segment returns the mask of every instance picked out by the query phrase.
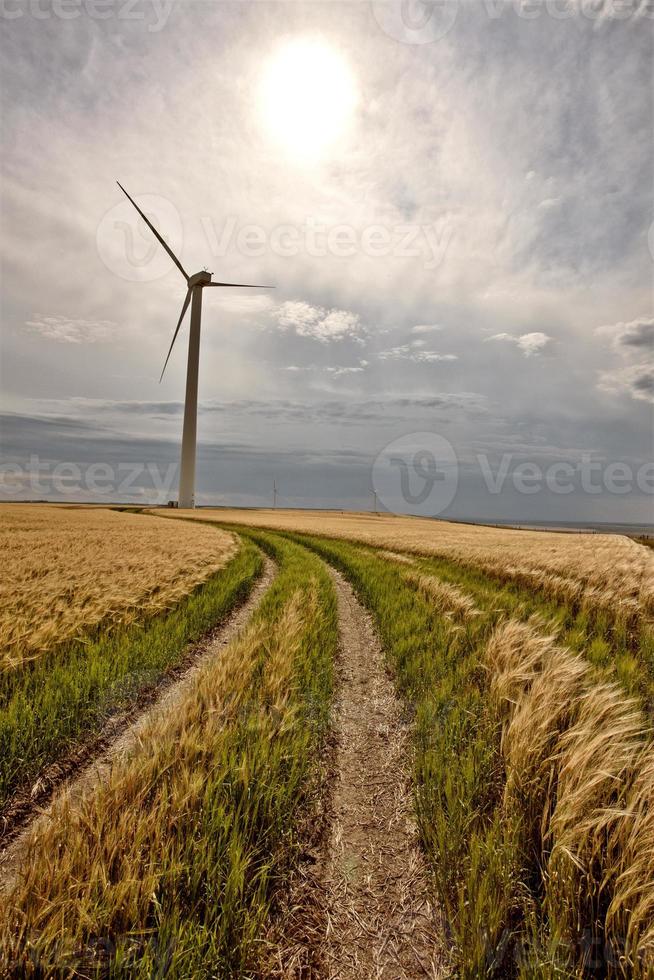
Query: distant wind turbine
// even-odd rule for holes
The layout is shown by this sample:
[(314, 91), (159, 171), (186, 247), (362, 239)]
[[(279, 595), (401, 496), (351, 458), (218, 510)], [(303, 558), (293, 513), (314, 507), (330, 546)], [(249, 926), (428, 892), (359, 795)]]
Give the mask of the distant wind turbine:
[(146, 223), (182, 274), (187, 284), (187, 291), (177, 325), (160, 378), (161, 382), (176, 339), (189, 305), (191, 302), (191, 320), (188, 355), (179, 491), (179, 508), (195, 508), (195, 478), (198, 384), (202, 297), (202, 292), (205, 287), (253, 288), (273, 288), (275, 287), (219, 282), (212, 282), (212, 274), (206, 271), (189, 276), (174, 253), (143, 212), (121, 184), (117, 182), (119, 187)]

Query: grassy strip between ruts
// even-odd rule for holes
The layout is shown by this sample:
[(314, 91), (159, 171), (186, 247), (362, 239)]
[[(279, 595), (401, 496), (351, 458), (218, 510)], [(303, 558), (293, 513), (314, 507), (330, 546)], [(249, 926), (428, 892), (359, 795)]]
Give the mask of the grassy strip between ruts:
[(530, 625), (508, 618), (493, 584), (474, 590), (474, 608), (466, 602), (461, 573), (451, 594), (435, 576), (432, 594), (411, 569), (353, 544), (302, 537), (302, 541), (344, 572), (375, 617), (400, 689), (415, 711), (415, 793), (422, 836), (458, 953), (459, 972), (466, 977), (508, 977), (651, 976), (653, 965), (654, 888), (651, 884), (654, 822), (652, 765), (647, 762), (647, 735), (642, 714), (618, 686), (600, 683), (601, 668), (591, 671), (584, 659), (543, 638), (541, 621)]
[(435, 575), (446, 582), (464, 588), (481, 608), (500, 610), (512, 617), (525, 620), (533, 616), (540, 618), (543, 630), (556, 635), (562, 643), (584, 656), (595, 667), (598, 680), (616, 680), (628, 695), (639, 700), (648, 714), (654, 712), (654, 631), (651, 624), (642, 618), (631, 620), (628, 627), (618, 609), (616, 617), (608, 610), (566, 597), (554, 598), (550, 592), (512, 577), (504, 577), (499, 570), (492, 576), (487, 572), (446, 560), (415, 556), (419, 570)]
[(637, 698), (648, 715), (654, 715), (654, 631), (651, 624), (642, 618), (631, 622), (628, 629), (618, 609), (617, 617), (604, 608), (599, 608), (566, 596), (555, 598), (548, 589), (526, 584), (523, 580), (496, 570), (494, 574), (454, 560), (366, 548), (367, 553), (406, 565), (408, 575), (432, 577), (445, 587), (450, 586), (461, 589), (484, 611), (504, 614), (525, 621), (537, 616), (543, 631), (556, 635), (559, 641), (585, 657), (595, 669), (598, 680), (616, 680), (629, 696)]
[(0, 674), (0, 814), (14, 792), (31, 784), (46, 767), (60, 760), (80, 743), (98, 733), (109, 716), (130, 707), (141, 692), (156, 685), (164, 673), (180, 661), (189, 642), (197, 640), (207, 629), (220, 623), (241, 599), (245, 598), (262, 569), (262, 555), (253, 543), (245, 540), (236, 555), (222, 568), (180, 601), (173, 609), (141, 621), (81, 640), (72, 641), (16, 671)]
[(294, 814), (311, 789), (318, 754), (328, 723), (337, 635), (336, 600), (324, 563), (307, 550), (273, 535), (240, 531), (276, 558), (280, 570), (247, 628), (214, 660), (203, 665), (171, 714), (154, 713), (133, 752), (116, 763), (107, 779), (75, 803), (58, 802), (52, 821), (35, 831), (28, 869), (4, 904), (0, 926), (0, 973), (23, 976), (78, 970), (87, 975), (98, 968), (115, 976), (246, 976), (259, 955), (258, 942), (273, 890), (292, 852)]

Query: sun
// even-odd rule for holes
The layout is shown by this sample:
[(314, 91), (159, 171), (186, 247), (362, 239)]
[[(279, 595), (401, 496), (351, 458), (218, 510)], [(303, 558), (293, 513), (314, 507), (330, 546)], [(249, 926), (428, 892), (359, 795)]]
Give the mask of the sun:
[(263, 73), (260, 90), (260, 107), (264, 124), (270, 136), (292, 158), (302, 162), (314, 162), (325, 156), (345, 134), (351, 123), (357, 100), (356, 86), (349, 66), (338, 50), (320, 39), (298, 38), (285, 44), (272, 56)]

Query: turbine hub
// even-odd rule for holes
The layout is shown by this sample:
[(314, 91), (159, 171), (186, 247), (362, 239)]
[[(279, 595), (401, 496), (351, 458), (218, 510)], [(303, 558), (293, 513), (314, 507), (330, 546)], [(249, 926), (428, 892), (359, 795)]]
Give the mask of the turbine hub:
[(199, 285), (205, 285), (211, 282), (212, 278), (212, 274), (205, 271), (201, 271), (191, 276), (188, 281), (189, 288)]

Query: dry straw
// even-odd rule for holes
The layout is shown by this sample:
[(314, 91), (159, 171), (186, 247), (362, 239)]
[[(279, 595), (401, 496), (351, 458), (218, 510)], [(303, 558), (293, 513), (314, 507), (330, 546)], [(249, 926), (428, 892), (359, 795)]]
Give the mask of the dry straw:
[(8, 670), (36, 657), (54, 645), (81, 635), (98, 624), (122, 624), (173, 606), (226, 562), (237, 548), (231, 534), (186, 522), (167, 523), (144, 516), (101, 509), (26, 505), (6, 505), (0, 508), (0, 546), (3, 556), (3, 579), (0, 588), (0, 669)]
[[(284, 731), (294, 731), (293, 684), (294, 666), (303, 638), (305, 612), (317, 609), (317, 593), (313, 586), (307, 596), (296, 591), (286, 603), (273, 626), (267, 619), (254, 622), (216, 658), (206, 665), (184, 691), (171, 718), (170, 710), (156, 711), (126, 756), (118, 758), (109, 774), (83, 788), (82, 795), (63, 797), (34, 828), (26, 845), (31, 860), (5, 899), (0, 925), (0, 969), (15, 966), (28, 947), (45, 963), (66, 963), (91, 951), (93, 936), (147, 935), (151, 918), (157, 914), (157, 893), (165, 894), (188, 873), (189, 847), (211, 849), (221, 833), (228, 840), (233, 816), (226, 804), (216, 810), (216, 840), (192, 840), (189, 829), (201, 825), (208, 802), (207, 785), (231, 787), (233, 797), (246, 799), (261, 777), (249, 772), (261, 764), (257, 751), (273, 746)], [(250, 857), (235, 832), (232, 840), (220, 845), (230, 848), (232, 865), (246, 867)], [(252, 724), (252, 750), (240, 752), (240, 740), (248, 740), (247, 725)]]
[(502, 754), (507, 773), (503, 804), (507, 818), (521, 827), (523, 856), (527, 867), (540, 869), (543, 897), (551, 934), (568, 947), (581, 970), (600, 949), (605, 968), (614, 975), (649, 977), (654, 969), (654, 783), (649, 732), (635, 701), (628, 699), (617, 685), (594, 683), (591, 667), (584, 660), (537, 633), (533, 625), (509, 621), (499, 625), (488, 643), (484, 660), (491, 676), (490, 693), (502, 722)]
[(598, 608), (630, 623), (641, 617), (654, 618), (654, 551), (620, 535), (577, 533), (572, 534), (479, 526), (398, 516), (310, 511), (278, 510), (252, 511), (224, 510), (218, 512), (202, 511), (202, 520), (214, 518), (221, 521), (348, 539), (390, 550), (440, 556), (482, 569), (496, 579), (519, 582), (529, 588), (536, 588), (555, 598), (581, 607)]
[(405, 581), (416, 589), (427, 599), (434, 602), (441, 613), (454, 619), (464, 620), (479, 614), (472, 598), (456, 586), (446, 582), (434, 576), (411, 572), (404, 576)]

